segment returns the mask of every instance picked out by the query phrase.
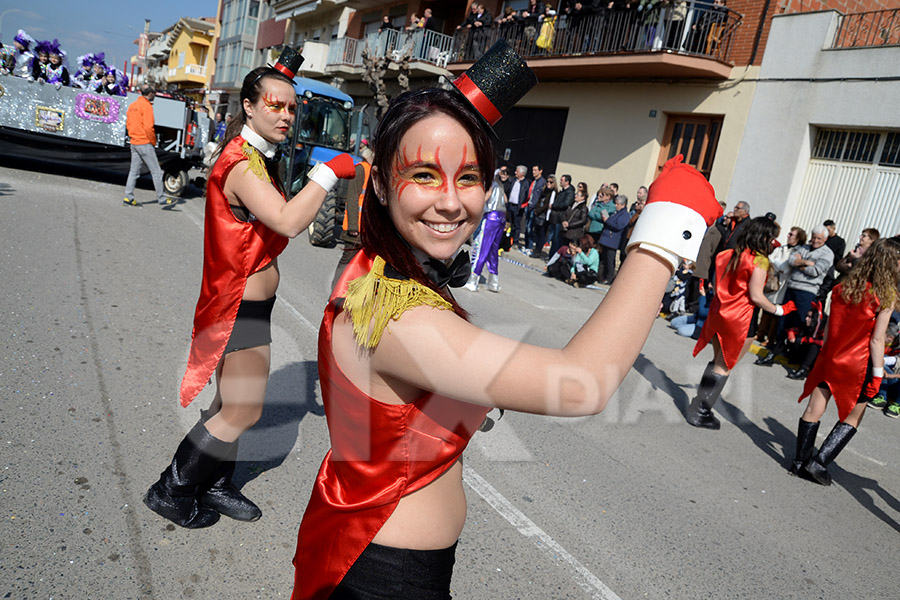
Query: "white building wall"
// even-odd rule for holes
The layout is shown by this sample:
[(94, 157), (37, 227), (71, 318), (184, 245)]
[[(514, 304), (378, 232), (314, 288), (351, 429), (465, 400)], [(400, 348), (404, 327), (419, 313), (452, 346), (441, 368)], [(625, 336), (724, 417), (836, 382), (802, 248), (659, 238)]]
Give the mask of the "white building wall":
[(782, 239), (788, 227), (810, 225), (793, 221), (810, 157), (812, 137), (816, 127), (865, 129), (900, 129), (900, 113), (897, 109), (897, 100), (900, 96), (900, 81), (889, 81), (882, 78), (897, 77), (900, 63), (900, 47), (848, 49), (829, 49), (839, 20), (839, 14), (833, 11), (781, 15), (774, 17), (759, 75), (759, 81), (748, 119), (729, 192), (729, 205), (742, 200), (750, 203), (752, 215), (761, 215), (770, 210), (777, 214), (782, 225)]

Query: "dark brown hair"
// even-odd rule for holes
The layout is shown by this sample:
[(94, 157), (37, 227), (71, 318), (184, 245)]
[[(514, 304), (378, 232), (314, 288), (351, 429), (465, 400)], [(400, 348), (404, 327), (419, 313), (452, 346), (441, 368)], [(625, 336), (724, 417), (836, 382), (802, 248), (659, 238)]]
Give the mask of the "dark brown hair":
[(482, 186), (487, 190), (495, 162), (493, 141), (486, 124), (465, 99), (455, 91), (429, 88), (402, 93), (394, 99), (379, 124), (371, 144), (375, 156), (371, 173), (372, 185), (367, 186), (361, 217), (361, 243), (367, 254), (380, 256), (395, 269), (406, 276), (434, 290), (451, 303), (455, 312), (464, 318), (468, 315), (445, 290), (438, 287), (426, 274), (409, 246), (397, 231), (386, 206), (379, 201), (376, 190), (385, 195), (393, 187), (391, 176), (402, 138), (411, 127), (425, 118), (438, 114), (445, 114), (459, 122), (472, 138), (482, 178)]
[(764, 256), (768, 256), (772, 249), (772, 242), (778, 235), (778, 224), (765, 217), (758, 217), (751, 220), (743, 228), (738, 235), (733, 255), (729, 260), (726, 271), (732, 271), (736, 269), (739, 263), (741, 254), (746, 250)]
[(262, 82), (267, 79), (276, 79), (286, 82), (293, 88), (293, 81), (285, 75), (271, 67), (263, 66), (250, 71), (244, 78), (240, 94), (238, 113), (227, 126), (222, 140), (213, 155), (217, 156), (231, 140), (239, 135), (246, 122), (246, 115), (243, 105), (243, 100), (248, 99), (253, 105), (258, 101), (262, 92)]

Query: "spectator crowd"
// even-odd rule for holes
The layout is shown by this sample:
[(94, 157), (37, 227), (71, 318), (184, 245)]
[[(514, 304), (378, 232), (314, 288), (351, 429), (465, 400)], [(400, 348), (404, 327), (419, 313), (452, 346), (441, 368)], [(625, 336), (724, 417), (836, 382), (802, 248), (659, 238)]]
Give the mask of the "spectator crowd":
[(491, 15), (484, 4), (475, 2), (470, 7), (470, 12), (457, 29), (462, 59), (475, 60), (499, 37), (505, 38), (521, 55), (562, 54), (588, 54), (610, 52), (662, 50), (707, 54), (715, 54), (724, 43), (731, 25), (725, 0), (589, 0), (582, 1), (562, 0), (558, 2), (529, 1), (525, 8), (517, 10), (507, 5), (502, 15)]
[(125, 73), (105, 63), (105, 53), (87, 53), (76, 58), (77, 70), (71, 73), (67, 53), (60, 45), (57, 39), (37, 41), (20, 28), (13, 40), (13, 44), (0, 46), (0, 74), (22, 77), (29, 81), (52, 85), (58, 89), (64, 86), (70, 86), (101, 94), (126, 96), (129, 81)]

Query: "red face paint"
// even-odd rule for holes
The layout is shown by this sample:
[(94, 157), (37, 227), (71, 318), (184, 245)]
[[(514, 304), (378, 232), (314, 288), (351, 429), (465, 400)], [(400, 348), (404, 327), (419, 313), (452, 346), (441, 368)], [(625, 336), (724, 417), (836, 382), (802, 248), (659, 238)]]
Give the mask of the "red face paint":
[(264, 109), (272, 113), (281, 113), (286, 111), (292, 114), (294, 114), (296, 108), (296, 104), (293, 100), (287, 102), (280, 100), (270, 93), (267, 92), (263, 94), (262, 99)]

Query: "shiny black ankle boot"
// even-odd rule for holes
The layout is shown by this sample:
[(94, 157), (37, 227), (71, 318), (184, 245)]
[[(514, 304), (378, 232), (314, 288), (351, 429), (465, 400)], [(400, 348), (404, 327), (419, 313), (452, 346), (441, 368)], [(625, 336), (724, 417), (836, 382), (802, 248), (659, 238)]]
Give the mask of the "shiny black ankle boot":
[(823, 443), (817, 454), (803, 463), (803, 472), (817, 482), (826, 486), (831, 485), (832, 481), (827, 467), (834, 460), (856, 433), (856, 427), (838, 421)]
[(222, 442), (211, 436), (201, 420), (192, 428), (179, 445), (168, 468), (162, 472), (158, 481), (150, 487), (143, 499), (146, 506), (158, 514), (178, 525), (190, 529), (207, 527), (216, 523), (219, 518), (219, 513), (200, 504), (198, 498), (200, 486), (206, 480), (219, 464), (223, 455), (215, 453)]
[(812, 455), (814, 451), (816, 437), (819, 426), (819, 422), (810, 423), (800, 418), (798, 426), (796, 452), (794, 460), (790, 463), (789, 473), (796, 476), (800, 474), (803, 465)]
[(258, 506), (243, 495), (233, 483), (232, 478), (234, 472), (239, 440), (230, 444), (230, 448), (227, 456), (221, 463), (202, 489), (200, 500), (201, 504), (211, 508), (226, 516), (242, 521), (256, 521), (261, 517), (262, 513)]
[(716, 403), (727, 380), (729, 375), (718, 374), (714, 372), (714, 362), (709, 362), (701, 379), (696, 396), (693, 399), (687, 410), (687, 422), (696, 427), (718, 430), (721, 426), (720, 422), (712, 413), (712, 408)]

